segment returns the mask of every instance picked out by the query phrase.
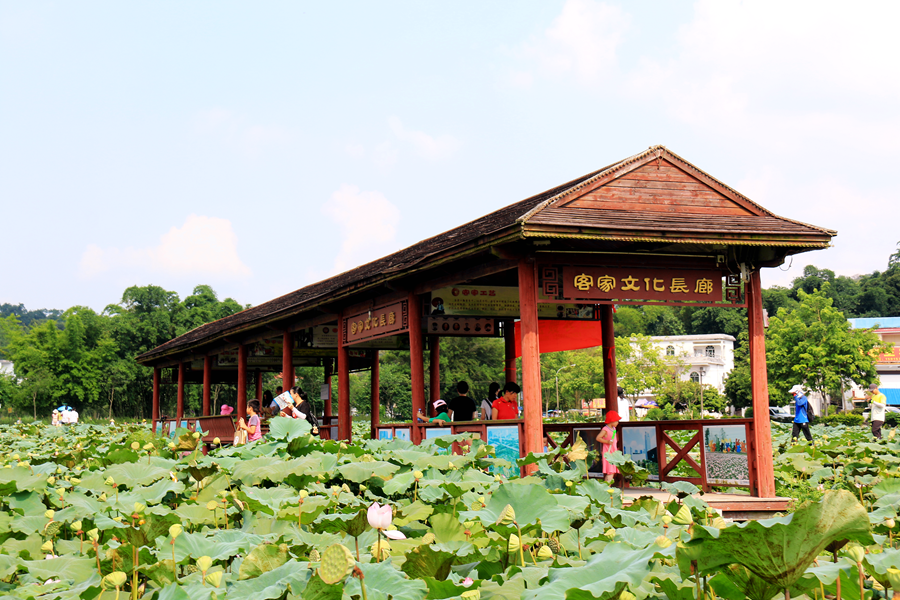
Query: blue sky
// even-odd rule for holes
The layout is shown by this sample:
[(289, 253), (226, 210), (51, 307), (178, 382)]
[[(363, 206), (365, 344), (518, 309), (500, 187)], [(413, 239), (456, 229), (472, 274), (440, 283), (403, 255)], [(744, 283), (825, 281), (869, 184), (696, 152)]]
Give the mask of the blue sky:
[(660, 143), (781, 216), (839, 230), (833, 249), (797, 256), (791, 265), (764, 271), (763, 285), (787, 284), (809, 263), (847, 275), (883, 270), (900, 237), (896, 177), (900, 128), (898, 3), (708, 1), (625, 3), (584, 0), (519, 2), (265, 2), (0, 2), (0, 205), (3, 263), (0, 302), (24, 303), (28, 308), (102, 307), (119, 300), (126, 286), (154, 283), (186, 296), (196, 283), (209, 283), (222, 296), (254, 305), (388, 253)]

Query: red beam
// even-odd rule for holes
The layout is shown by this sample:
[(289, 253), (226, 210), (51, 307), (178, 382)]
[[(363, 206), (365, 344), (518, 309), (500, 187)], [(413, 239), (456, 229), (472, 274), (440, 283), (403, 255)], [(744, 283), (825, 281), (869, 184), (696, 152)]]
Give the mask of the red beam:
[[(408, 310), (408, 317), (410, 348), (411, 383), (412, 403), (412, 419), (415, 423), (416, 416), (421, 409), (424, 415), (426, 407), (424, 384), (424, 343), (422, 331), (422, 307), (420, 297), (412, 291), (409, 295)], [(417, 439), (411, 440), (417, 444), (421, 442), (421, 430), (413, 427), (413, 434)]]
[(515, 347), (515, 329), (513, 321), (504, 321), (504, 337), (505, 347), (504, 370), (506, 382), (515, 382), (517, 378), (516, 356)]
[(184, 415), (184, 390), (185, 368), (185, 363), (181, 362), (178, 365), (178, 373), (177, 396), (176, 418), (180, 424), (181, 421)]
[(209, 356), (204, 357), (203, 380), (203, 389), (202, 412), (202, 416), (210, 416), (211, 385), (212, 373), (212, 357)]
[(324, 363), (324, 383), (327, 387), (327, 398), (323, 399), (324, 405), (323, 417), (333, 417), (332, 406), (332, 376), (334, 368), (333, 361), (330, 359), (326, 359)]
[(238, 418), (242, 418), (246, 417), (247, 392), (247, 362), (249, 347), (243, 344), (239, 344), (238, 365), (237, 398), (237, 412)]
[(283, 335), (282, 377), (283, 381), (283, 388), (285, 391), (289, 390), (293, 387), (294, 383), (293, 350), (293, 337), (290, 331), (285, 331)]
[[(429, 372), (430, 378), (430, 398), (429, 407), (433, 407), (435, 401), (440, 398), (440, 343), (441, 337), (433, 335), (429, 336), (430, 356)], [(428, 412), (431, 417), (437, 416)]]
[(375, 428), (380, 422), (380, 379), (379, 350), (373, 350), (373, 360), (370, 374), (371, 390), (371, 422), (373, 435), (375, 432)]
[(339, 323), (337, 368), (338, 372), (338, 437), (342, 440), (350, 441), (352, 433), (350, 398), (349, 365), (349, 351), (345, 341), (344, 320), (342, 313)]
[(256, 370), (255, 376), (256, 382), (256, 389), (255, 398), (261, 402), (262, 402), (263, 386), (262, 377), (263, 373), (259, 370)]
[(605, 404), (606, 410), (618, 410), (617, 372), (615, 358), (615, 340), (613, 316), (614, 310), (612, 305), (604, 305), (600, 308), (601, 314), (602, 336), (602, 350), (604, 374), (605, 398)]
[(753, 409), (753, 429), (754, 437), (751, 451), (756, 465), (756, 481), (750, 481), (757, 497), (775, 497), (773, 455), (769, 417), (769, 406), (762, 299), (760, 272), (755, 270), (751, 275), (746, 291), (748, 306), (749, 343), (751, 372), (751, 385)]
[[(538, 321), (536, 273), (533, 259), (526, 258), (519, 261), (518, 271), (523, 379), (524, 431), (524, 454), (543, 452), (542, 407)], [(536, 470), (535, 464), (525, 468), (528, 473)]]
[(160, 367), (153, 367), (153, 376), (152, 407), (153, 432), (155, 432), (156, 423), (159, 419), (160, 415)]

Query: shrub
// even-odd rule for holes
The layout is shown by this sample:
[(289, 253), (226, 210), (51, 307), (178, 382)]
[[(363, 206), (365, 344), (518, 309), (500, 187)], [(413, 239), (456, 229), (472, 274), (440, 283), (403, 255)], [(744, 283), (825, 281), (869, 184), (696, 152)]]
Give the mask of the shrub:
[(864, 420), (862, 415), (849, 412), (844, 412), (836, 414), (830, 415), (824, 417), (817, 417), (816, 422), (829, 426), (840, 425), (844, 425), (849, 427), (860, 426), (863, 424)]
[(886, 413), (885, 418), (885, 426), (891, 427), (895, 427), (900, 426), (900, 413)]
[(677, 413), (672, 405), (666, 405), (662, 408), (656, 407), (650, 409), (647, 413), (646, 420), (653, 420), (657, 421), (668, 420), (678, 420), (682, 417)]

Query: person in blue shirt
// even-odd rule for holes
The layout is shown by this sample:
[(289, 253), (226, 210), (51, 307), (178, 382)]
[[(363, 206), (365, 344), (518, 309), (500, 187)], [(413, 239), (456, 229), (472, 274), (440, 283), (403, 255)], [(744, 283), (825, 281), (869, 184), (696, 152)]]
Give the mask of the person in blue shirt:
[(812, 437), (809, 428), (809, 402), (800, 385), (796, 385), (791, 388), (790, 392), (793, 396), (795, 401), (795, 417), (793, 421), (792, 435), (792, 439), (798, 439), (800, 431), (802, 431), (807, 441), (811, 441)]

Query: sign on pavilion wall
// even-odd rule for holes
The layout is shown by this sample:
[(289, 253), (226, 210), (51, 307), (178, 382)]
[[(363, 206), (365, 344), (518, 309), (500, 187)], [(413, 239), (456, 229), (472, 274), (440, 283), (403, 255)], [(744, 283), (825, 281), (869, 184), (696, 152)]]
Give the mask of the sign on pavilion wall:
[[(460, 285), (438, 289), (431, 293), (431, 303), (426, 309), (428, 316), (453, 316), (511, 318), (519, 318), (520, 314), (518, 287), (504, 286), (488, 286)], [(539, 319), (596, 320), (594, 304), (546, 303), (538, 305)]]
[(740, 274), (723, 274), (720, 270), (707, 269), (650, 268), (638, 267), (614, 267), (591, 265), (575, 265), (539, 264), (538, 268), (539, 288), (539, 302), (605, 302), (614, 301), (619, 303), (664, 302), (684, 304), (716, 304), (724, 306), (744, 306), (745, 301)]
[(342, 329), (341, 333), (345, 344), (353, 344), (408, 332), (408, 301), (403, 301), (386, 305), (374, 307), (370, 310), (342, 318)]

